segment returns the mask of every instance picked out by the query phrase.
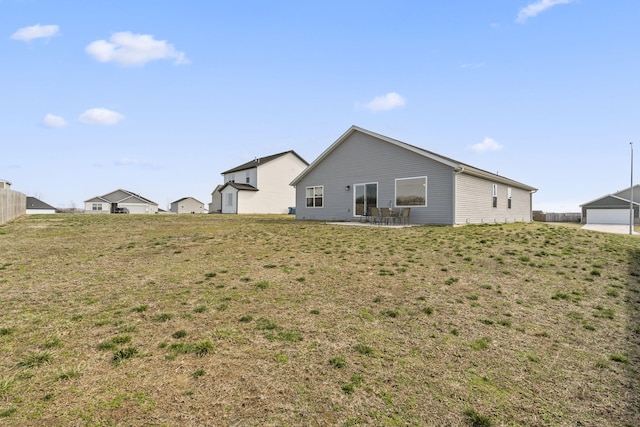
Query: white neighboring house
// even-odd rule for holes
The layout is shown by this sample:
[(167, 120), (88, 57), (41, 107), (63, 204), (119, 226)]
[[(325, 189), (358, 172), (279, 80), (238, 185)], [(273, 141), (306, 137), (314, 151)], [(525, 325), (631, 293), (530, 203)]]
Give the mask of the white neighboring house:
[(204, 204), (198, 200), (192, 197), (185, 197), (175, 201), (171, 203), (170, 212), (181, 214), (187, 213), (194, 214), (200, 214), (204, 213)]
[(220, 189), (224, 186), (222, 185), (218, 185), (213, 191), (211, 194), (212, 198), (212, 202), (209, 203), (209, 208), (208, 213), (221, 213), (222, 211), (222, 196), (220, 192)]
[(94, 214), (124, 213), (137, 214), (154, 214), (158, 213), (158, 204), (139, 195), (123, 189), (119, 189), (110, 193), (92, 198), (85, 201), (85, 213)]
[(290, 151), (259, 158), (223, 172), (224, 184), (217, 187), (212, 194), (212, 201), (210, 211), (217, 212), (216, 203), (220, 203), (220, 213), (245, 214), (276, 214), (289, 213), (291, 208), (295, 207), (295, 189), (288, 184), (307, 167), (308, 163), (291, 149)]
[(55, 214), (57, 209), (42, 201), (35, 197), (27, 196), (26, 199), (26, 214)]

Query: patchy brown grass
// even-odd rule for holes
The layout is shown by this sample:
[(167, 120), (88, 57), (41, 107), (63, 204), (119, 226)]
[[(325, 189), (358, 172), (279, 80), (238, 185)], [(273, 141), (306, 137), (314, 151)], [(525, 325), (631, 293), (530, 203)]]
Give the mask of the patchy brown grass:
[(213, 216), (57, 215), (24, 217), (0, 227), (0, 422), (7, 426), (127, 425), (153, 426), (408, 425), (543, 425), (640, 426), (640, 239), (541, 224), (411, 228), (349, 227), (294, 221), (284, 216)]

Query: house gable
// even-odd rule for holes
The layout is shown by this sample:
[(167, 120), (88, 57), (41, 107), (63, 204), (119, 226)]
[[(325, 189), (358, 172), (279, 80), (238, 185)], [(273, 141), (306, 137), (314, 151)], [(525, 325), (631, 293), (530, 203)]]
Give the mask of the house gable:
[(508, 185), (530, 191), (537, 191), (536, 188), (478, 168), (457, 161), (410, 144), (381, 135), (356, 126), (352, 126), (315, 160), (297, 177), (291, 183), (294, 187), (305, 175), (309, 173), (344, 142), (350, 138), (354, 133), (362, 133), (376, 139), (407, 150), (418, 155), (435, 161), (452, 168), (457, 172), (472, 175), (483, 178), (488, 179)]

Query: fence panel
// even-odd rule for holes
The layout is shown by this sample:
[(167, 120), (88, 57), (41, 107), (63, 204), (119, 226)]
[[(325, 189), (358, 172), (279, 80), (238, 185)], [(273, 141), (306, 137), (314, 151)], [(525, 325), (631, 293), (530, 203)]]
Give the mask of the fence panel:
[(8, 189), (1, 188), (0, 191), (0, 224), (3, 224), (20, 216), (26, 214), (26, 196), (22, 193)]

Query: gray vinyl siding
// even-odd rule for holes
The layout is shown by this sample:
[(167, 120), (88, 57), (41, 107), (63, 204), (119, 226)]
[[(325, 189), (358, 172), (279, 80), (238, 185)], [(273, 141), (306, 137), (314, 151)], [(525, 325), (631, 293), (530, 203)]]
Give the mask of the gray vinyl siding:
[[(395, 208), (395, 178), (402, 178), (427, 176), (427, 207), (411, 207), (410, 222), (414, 224), (445, 224), (449, 225), (453, 223), (453, 168), (400, 147), (359, 132), (355, 132), (339, 145), (296, 185), (296, 219), (348, 221), (358, 218), (353, 215), (354, 201), (354, 183), (378, 183), (378, 207), (386, 207), (390, 201)], [(306, 208), (306, 188), (310, 186), (324, 186), (324, 208)], [(346, 186), (350, 187), (347, 192)]]
[[(456, 224), (460, 225), (464, 224), (481, 223), (528, 222), (532, 221), (531, 200), (531, 191), (463, 173), (456, 175)], [(497, 184), (497, 207), (493, 207), (492, 189), (493, 184)], [(512, 204), (511, 210), (508, 207), (508, 188), (511, 188)]]

